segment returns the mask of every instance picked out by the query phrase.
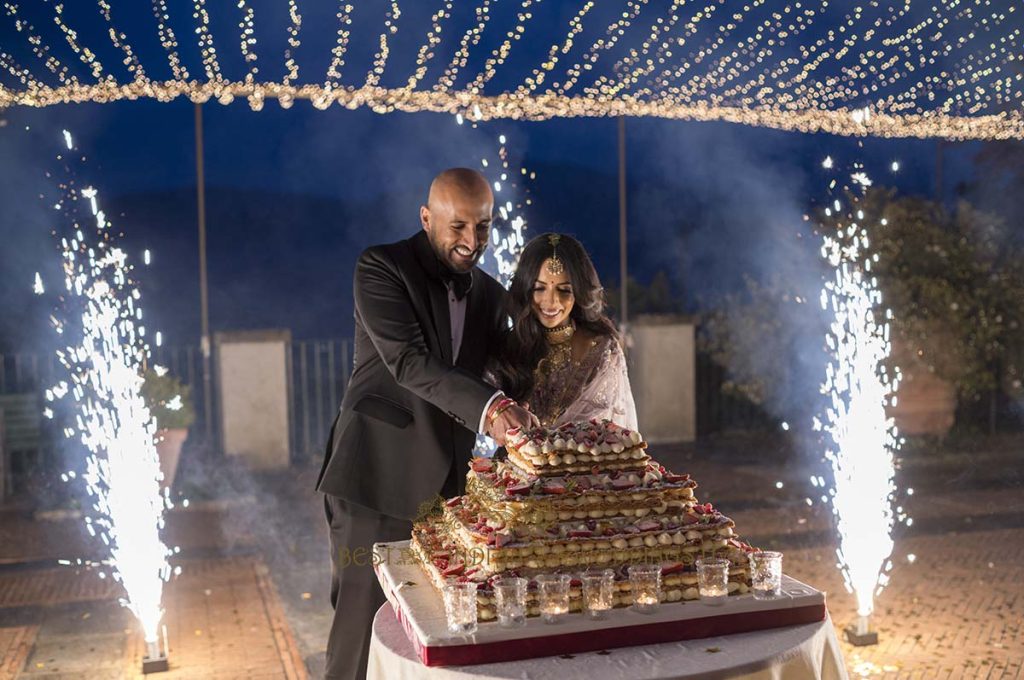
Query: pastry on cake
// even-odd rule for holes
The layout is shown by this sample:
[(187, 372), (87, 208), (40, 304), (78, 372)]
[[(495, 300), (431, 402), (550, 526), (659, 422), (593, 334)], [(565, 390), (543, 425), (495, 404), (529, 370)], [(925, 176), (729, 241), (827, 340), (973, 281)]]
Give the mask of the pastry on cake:
[[(479, 582), (478, 611), (481, 622), (495, 618), (491, 581), (506, 574), (529, 578), (554, 572), (576, 575), (591, 568), (610, 568), (616, 573), (616, 607), (632, 604), (626, 570), (631, 564), (656, 563), (662, 566), (662, 596), (668, 602), (698, 599), (695, 560), (705, 555), (730, 559), (730, 594), (749, 591), (747, 553), (753, 549), (738, 538), (733, 521), (694, 496), (697, 483), (685, 474), (673, 474), (646, 454), (647, 446), (638, 432), (626, 430), (608, 421), (567, 424), (553, 430), (539, 429), (510, 433), (505, 460), (478, 458), (471, 460), (466, 495), (446, 500), (438, 512), (414, 524), (411, 548), (437, 589), (448, 579)], [(577, 612), (581, 606), (580, 583), (574, 577), (569, 608)], [(529, 614), (538, 614), (531, 581)]]
[(553, 430), (538, 428), (524, 432), (511, 433), (506, 445), (509, 460), (529, 474), (543, 476), (553, 476), (589, 472), (595, 464), (605, 471), (626, 470), (643, 471), (649, 458), (645, 452), (647, 445), (638, 432), (624, 429), (608, 420), (582, 423), (567, 423)]

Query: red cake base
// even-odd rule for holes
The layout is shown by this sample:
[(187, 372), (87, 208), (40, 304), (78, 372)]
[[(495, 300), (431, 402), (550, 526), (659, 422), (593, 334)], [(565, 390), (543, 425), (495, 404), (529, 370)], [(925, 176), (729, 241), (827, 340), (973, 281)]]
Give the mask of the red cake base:
[(651, 614), (640, 614), (627, 608), (612, 610), (606, 619), (594, 621), (579, 614), (571, 614), (558, 624), (545, 624), (538, 618), (530, 618), (524, 627), (513, 629), (502, 628), (495, 622), (481, 622), (473, 636), (451, 636), (446, 632), (442, 600), (418, 564), (383, 559), (384, 555), (400, 555), (408, 542), (375, 545), (375, 553), (383, 558), (374, 561), (378, 580), (422, 663), (428, 666), (468, 665), (499, 662), (710, 637), (819, 622), (826, 618), (824, 593), (788, 577), (783, 576), (783, 596), (772, 600), (756, 600), (749, 594), (729, 597), (723, 605), (712, 607), (697, 601), (664, 604)]

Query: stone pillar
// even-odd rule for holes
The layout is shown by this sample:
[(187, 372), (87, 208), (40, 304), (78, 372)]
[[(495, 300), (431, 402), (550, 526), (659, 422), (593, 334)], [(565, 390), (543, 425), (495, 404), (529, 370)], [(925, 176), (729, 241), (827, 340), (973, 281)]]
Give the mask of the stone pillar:
[(687, 317), (645, 315), (637, 318), (630, 326), (631, 344), (628, 357), (630, 379), (638, 414), (639, 427), (646, 440), (652, 443), (683, 442), (695, 441), (697, 432), (696, 394), (695, 325)]
[(253, 469), (280, 469), (288, 466), (290, 455), (289, 407), (290, 401), (290, 330), (261, 330), (218, 333), (214, 334), (214, 345), (220, 425), (219, 429), (222, 451), (228, 456), (237, 456)]

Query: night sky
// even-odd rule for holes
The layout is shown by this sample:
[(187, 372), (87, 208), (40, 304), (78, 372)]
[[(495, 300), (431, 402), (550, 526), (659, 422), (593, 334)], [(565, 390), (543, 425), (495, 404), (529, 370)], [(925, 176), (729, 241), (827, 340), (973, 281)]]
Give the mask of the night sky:
[[(513, 171), (522, 166), (538, 174), (527, 186), (532, 203), (523, 213), (531, 234), (550, 229), (576, 234), (590, 248), (605, 285), (615, 285), (618, 274), (616, 123), (611, 119), (574, 119), (533, 122), (498, 121), (458, 127), (452, 116), (428, 113), (379, 115), (364, 109), (319, 111), (303, 100), (287, 111), (271, 99), (259, 113), (240, 100), (226, 106), (213, 102), (204, 105), (212, 329), (289, 328), (300, 338), (340, 337), (351, 333), (351, 271), (358, 251), (370, 244), (401, 239), (418, 229), (417, 210), (432, 176), (447, 166), (480, 167), (481, 157), (496, 163), (499, 134), (506, 134)], [(934, 194), (936, 141), (855, 139), (754, 129), (732, 124), (628, 119), (630, 274), (643, 282), (664, 270), (686, 310), (696, 311), (741, 283), (743, 275), (817, 276), (817, 244), (808, 239), (801, 217), (826, 192), (820, 161), (830, 153), (841, 168), (861, 160), (875, 180), (909, 194)], [(125, 246), (134, 257), (151, 248), (154, 264), (139, 272), (147, 312), (172, 345), (195, 344), (198, 334), (198, 305), (193, 104), (183, 100), (166, 103), (146, 101), (5, 110), (0, 135), (0, 309), (0, 351), (33, 350), (49, 338), (44, 305), (30, 293), (35, 271), (52, 274), (58, 258), (50, 233), (54, 217), (37, 197), (49, 188), (45, 174), (61, 142), (60, 130), (69, 129), (91, 161), (90, 182), (100, 190), (100, 201), (125, 234)], [(154, 77), (168, 77), (147, 3), (123, 4), (114, 13)], [(296, 55), (304, 70), (323, 74), (330, 51), (331, 24), (334, 10), (319, 2), (304, 15), (304, 43)], [(973, 179), (972, 158), (981, 145), (966, 142), (945, 147), (944, 196), (952, 201), (958, 186)], [(377, 25), (368, 21), (362, 32), (357, 21), (348, 69), (361, 77), (370, 61)], [(283, 40), (277, 35), (260, 37), (265, 78), (281, 78)], [(538, 12), (547, 25), (564, 26), (578, 4), (553, 2)], [(237, 19), (213, 13), (214, 35), (231, 36), (230, 48), (237, 52)], [(37, 29), (66, 51), (43, 5), (34, 12)], [(24, 56), (24, 40), (0, 20), (0, 45)], [(258, 27), (283, 29), (288, 21), (257, 2)], [(409, 64), (412, 48), (396, 44), (391, 64)], [(546, 50), (551, 38), (523, 40), (523, 51)], [(182, 50), (194, 73), (202, 73), (196, 49)], [(192, 16), (183, 12), (177, 34), (183, 42)], [(84, 79), (88, 71), (65, 56), (61, 57)], [(82, 35), (88, 34), (91, 19), (83, 15)], [(418, 45), (422, 30), (416, 29), (409, 45)], [(888, 171), (893, 160), (901, 162), (899, 174)], [(403, 25), (416, 25), (418, 7)], [(395, 66), (396, 81), (409, 70)], [(507, 188), (498, 200), (515, 200)]]

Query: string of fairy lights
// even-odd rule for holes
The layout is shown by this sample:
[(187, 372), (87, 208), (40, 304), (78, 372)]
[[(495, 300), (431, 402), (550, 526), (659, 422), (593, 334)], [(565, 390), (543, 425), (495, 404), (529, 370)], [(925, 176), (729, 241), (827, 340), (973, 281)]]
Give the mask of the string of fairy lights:
[(351, 34), (352, 14), (355, 8), (350, 4), (342, 2), (336, 15), (338, 20), (338, 27), (336, 33), (336, 42), (332, 52), (332, 58), (322, 90), (312, 100), (315, 107), (323, 109), (331, 105), (331, 94), (334, 89), (341, 87), (340, 81)]
[[(309, 31), (299, 40), (307, 0), (287, 0), (283, 77), (272, 79), (257, 52), (257, 23), (270, 14), (255, 11), (256, 0), (241, 0), (216, 10), (235, 13), (238, 50), (224, 50), (231, 41), (216, 35), (206, 0), (193, 0), (190, 18), (164, 0), (151, 0), (155, 33), (170, 66), (170, 79), (152, 76), (163, 69), (147, 63), (114, 21), (119, 9), (113, 0), (96, 0), (107, 36), (91, 34), (66, 2), (39, 0), (59, 32), (51, 45), (15, 1), (3, 1), (12, 43), (0, 46), (0, 108), (145, 98), (230, 102), (242, 97), (256, 111), (273, 98), (286, 108), (303, 98), (322, 110), (336, 105), (379, 111), (429, 111), (456, 114), (475, 120), (627, 115), (732, 122), (797, 131), (857, 135), (992, 139), (1024, 138), (1024, 88), (1022, 8), (1011, 0), (936, 0), (927, 11), (914, 9), (908, 0), (896, 3), (868, 0), (851, 8), (834, 0), (700, 0), (622, 0), (614, 11), (595, 0), (579, 0), (561, 26), (538, 25), (554, 14), (539, 0), (520, 0), (505, 6), (495, 0), (478, 0), (460, 13), (454, 0), (442, 0), (428, 8), (394, 0), (359, 5), (359, 28), (353, 23), (357, 3), (339, 0), (326, 72), (319, 78), (307, 67), (300, 81), (300, 46), (309, 47)], [(370, 64), (361, 82), (345, 69), (347, 61)], [(192, 41), (180, 41), (176, 34), (189, 19)], [(118, 77), (109, 54), (116, 54), (129, 78)], [(543, 40), (544, 50), (524, 49), (533, 40)], [(202, 76), (185, 67), (194, 60)]]
[(173, 30), (170, 26), (170, 21), (166, 0), (152, 0), (152, 8), (157, 21), (158, 35), (162, 46), (167, 54), (169, 65), (176, 81), (183, 82), (189, 80), (189, 73), (182, 63), (177, 51), (178, 44)]
[[(288, 71), (282, 82), (287, 86), (290, 86), (297, 80), (299, 71), (299, 66), (294, 56), (294, 52), (301, 44), (299, 38), (302, 22), (302, 16), (299, 10), (296, 0), (288, 0), (288, 4), (289, 16), (291, 23), (288, 29), (287, 47), (284, 54), (285, 64)], [(286, 109), (291, 104), (281, 103)]]
[[(476, 23), (463, 34), (459, 48), (455, 53), (438, 82), (432, 87), (436, 91), (447, 91), (452, 87), (458, 75), (460, 69), (466, 66), (471, 49), (478, 45), (484, 30), (492, 15), (490, 11), (493, 0), (483, 0), (483, 4), (475, 9)], [(417, 68), (426, 65), (426, 60), (417, 59)]]
[(123, 63), (136, 80), (146, 80), (145, 71), (137, 56), (133, 51), (131, 46), (127, 41), (127, 37), (123, 32), (119, 32), (114, 26), (111, 14), (111, 6), (107, 0), (98, 0), (99, 8), (108, 28), (108, 36), (112, 44), (124, 54)]
[(570, 31), (564, 40), (555, 43), (550, 46), (547, 59), (538, 68), (534, 68), (531, 76), (527, 77), (524, 83), (517, 90), (517, 94), (531, 93), (543, 83), (547, 73), (555, 68), (560, 58), (560, 54), (565, 55), (571, 50), (577, 35), (583, 31), (584, 27), (583, 18), (594, 8), (596, 3), (591, 0), (585, 3), (570, 22)]
[(590, 71), (598, 61), (603, 51), (611, 50), (617, 43), (640, 13), (645, 4), (645, 0), (630, 0), (626, 9), (618, 19), (607, 27), (605, 31), (607, 38), (600, 38), (590, 46), (585, 55), (568, 70), (561, 83), (555, 82), (552, 87), (560, 94), (564, 95), (575, 86), (583, 70)]
[(452, 0), (446, 0), (442, 7), (431, 16), (431, 27), (417, 53), (417, 67), (414, 73), (408, 78), (406, 88), (410, 90), (414, 89), (424, 77), (428, 69), (428, 62), (436, 55), (434, 51), (442, 41), (443, 22), (450, 19), (453, 6)]

